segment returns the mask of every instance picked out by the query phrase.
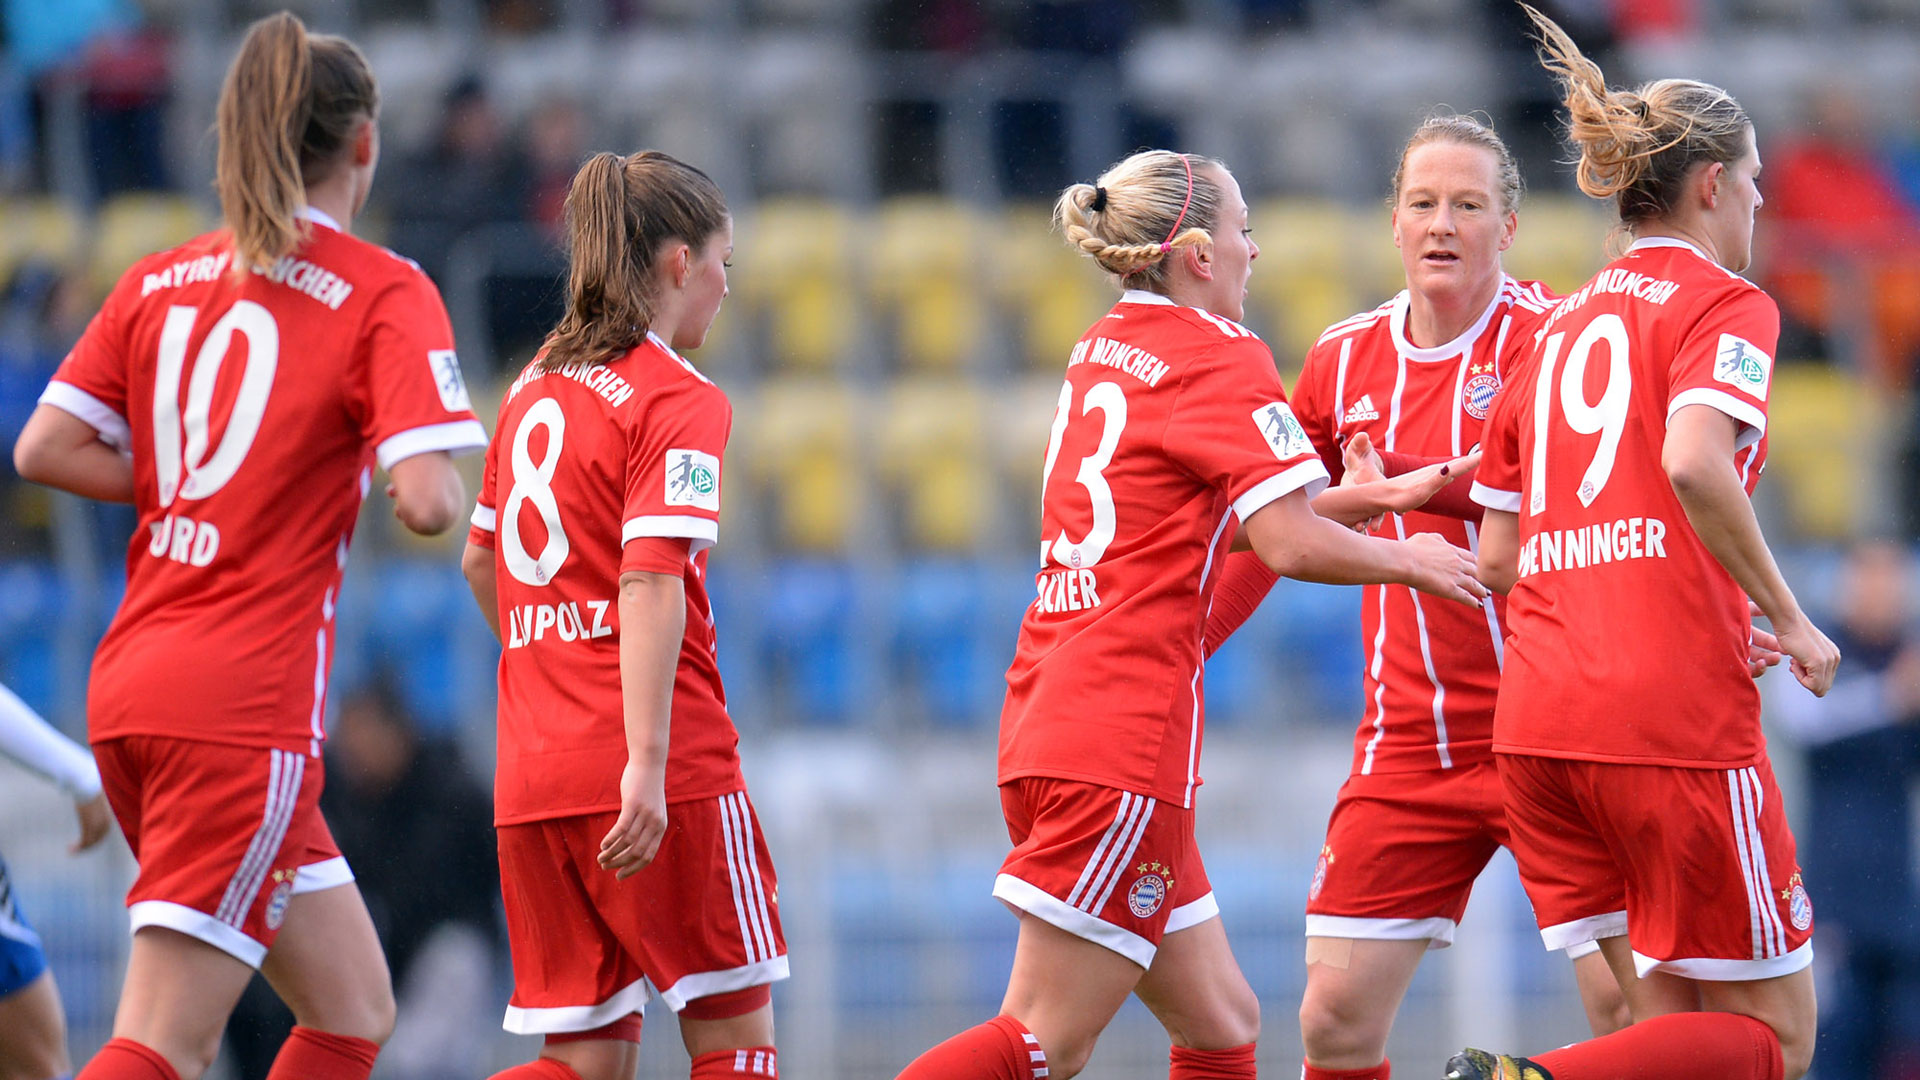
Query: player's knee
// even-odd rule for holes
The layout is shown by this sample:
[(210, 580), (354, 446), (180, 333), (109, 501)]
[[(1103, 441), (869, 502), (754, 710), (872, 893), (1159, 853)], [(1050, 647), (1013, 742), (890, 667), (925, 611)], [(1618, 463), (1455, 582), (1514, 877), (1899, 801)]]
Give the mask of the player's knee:
[(1814, 1054), (1813, 1028), (1810, 1024), (1806, 1031), (1775, 1032), (1780, 1035), (1784, 1080), (1799, 1080), (1809, 1071)]
[(1050, 1080), (1070, 1080), (1084, 1069), (1090, 1058), (1098, 1036), (1088, 1036), (1057, 1040), (1055, 1045), (1043, 1045)]
[(1328, 1065), (1344, 1061), (1366, 1059), (1358, 1067), (1364, 1068), (1379, 1061), (1384, 1055), (1389, 1018), (1385, 1023), (1361, 1002), (1311, 984), (1303, 998), (1299, 1014), (1303, 1047), (1309, 1060)]
[(1229, 994), (1224, 1008), (1222, 1022), (1224, 1029), (1219, 1040), (1221, 1046), (1206, 1049), (1222, 1049), (1256, 1043), (1261, 1035), (1261, 1021), (1259, 1000), (1250, 987), (1243, 982)]
[(354, 996), (317, 1003), (319, 1008), (296, 1009), (296, 1023), (331, 1034), (363, 1039), (382, 1046), (391, 1036), (396, 1022), (397, 1006), (389, 983), (383, 979)]

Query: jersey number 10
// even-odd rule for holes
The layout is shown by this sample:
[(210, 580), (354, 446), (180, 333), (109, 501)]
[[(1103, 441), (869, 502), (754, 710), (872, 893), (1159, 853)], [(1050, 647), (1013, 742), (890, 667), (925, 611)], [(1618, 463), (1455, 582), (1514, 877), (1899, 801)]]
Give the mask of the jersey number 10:
[[(170, 306), (160, 336), (153, 408), (156, 472), (160, 507), (168, 507), (176, 500), (203, 500), (218, 491), (234, 477), (258, 434), (277, 368), (279, 344), (277, 324), (269, 310), (254, 302), (240, 299), (214, 324), (197, 352), (183, 410), (179, 395), (188, 346), (199, 309), (189, 306)], [(236, 334), (246, 337), (246, 367), (219, 445), (209, 452), (212, 404), (219, 374)]]
[[(1600, 440), (1575, 492), (1582, 505), (1590, 507), (1607, 484), (1613, 470), (1625, 425), (1631, 393), (1628, 334), (1623, 320), (1614, 313), (1603, 313), (1594, 318), (1576, 337), (1560, 375), (1558, 395), (1553, 392), (1555, 371), (1566, 336), (1564, 331), (1547, 338), (1536, 385), (1529, 510), (1537, 516), (1547, 507), (1546, 466), (1551, 416), (1556, 399), (1566, 426), (1577, 435), (1600, 434)], [(1592, 350), (1603, 342), (1609, 353), (1608, 378), (1598, 404), (1586, 401), (1585, 381)]]

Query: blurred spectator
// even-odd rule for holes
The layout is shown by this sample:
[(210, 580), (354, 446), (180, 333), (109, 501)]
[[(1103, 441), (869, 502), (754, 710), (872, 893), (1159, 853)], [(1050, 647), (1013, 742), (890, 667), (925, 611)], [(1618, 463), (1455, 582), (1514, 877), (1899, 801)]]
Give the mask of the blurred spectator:
[(1920, 234), (1920, 216), (1903, 201), (1889, 167), (1875, 153), (1865, 111), (1852, 92), (1829, 86), (1814, 96), (1810, 124), (1799, 135), (1782, 138), (1777, 150), (1761, 149), (1767, 167), (1761, 182), (1770, 224), (1761, 234), (1768, 254), (1762, 266), (1768, 286), (1780, 303), (1784, 320), (1822, 333), (1845, 333), (1855, 346), (1854, 364), (1886, 386), (1903, 387), (1910, 381), (1909, 367), (1920, 340), (1920, 263), (1912, 249)]
[(558, 240), (562, 235), (565, 199), (574, 175), (587, 155), (590, 121), (578, 102), (565, 98), (551, 98), (541, 104), (529, 119), (527, 133), (530, 178), (528, 186), (526, 217), (548, 230)]
[(463, 235), (483, 224), (520, 220), (526, 203), (525, 163), (509, 140), (505, 125), (477, 75), (461, 78), (447, 92), (435, 137), (425, 152), (399, 162), (392, 175), (393, 248), (418, 263), (445, 288), (450, 251)]
[[(53, 373), (92, 315), (92, 308), (82, 276), (41, 260), (22, 262), (0, 295), (0, 445), (10, 449)], [(51, 547), (51, 503), (48, 489), (23, 483), (11, 469), (0, 470), (0, 551), (10, 558), (47, 554)], [(124, 558), (124, 543), (134, 524), (129, 507), (93, 503), (87, 511), (102, 542), (96, 554), (110, 567)]]
[(1816, 905), (1821, 961), (1832, 982), (1820, 988), (1819, 1072), (1828, 1077), (1897, 1076), (1895, 1061), (1920, 1065), (1920, 894), (1915, 889), (1910, 787), (1920, 769), (1920, 636), (1914, 633), (1910, 550), (1890, 542), (1867, 542), (1849, 552), (1835, 608), (1841, 621), (1831, 632), (1846, 659), (1843, 672), (1826, 698), (1816, 698), (1789, 684), (1775, 700), (1777, 719), (1786, 734), (1805, 749), (1809, 816), (1800, 858)]
[[(345, 699), (330, 731), (323, 813), (353, 871), (387, 955), (399, 1004), (395, 1034), (382, 1052), (382, 1075), (407, 1080), (450, 1080), (482, 1075), (481, 1046), (470, 1036), (476, 1020), (498, 1010), (499, 891), (490, 794), (471, 776), (454, 744), (424, 741), (417, 735), (394, 688), (379, 680)], [(293, 1018), (257, 978), (227, 1029), (238, 1080), (264, 1078)]]
[(165, 153), (164, 122), (172, 85), (170, 37), (151, 27), (129, 32), (108, 34), (93, 39), (75, 76), (85, 86), (87, 142), (94, 198), (102, 200), (125, 191), (166, 189), (169, 185)]

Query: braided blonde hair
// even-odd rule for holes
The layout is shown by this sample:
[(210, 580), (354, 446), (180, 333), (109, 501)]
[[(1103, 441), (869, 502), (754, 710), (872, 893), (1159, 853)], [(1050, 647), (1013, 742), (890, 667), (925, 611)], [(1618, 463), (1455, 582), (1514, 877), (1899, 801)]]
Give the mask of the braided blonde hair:
[(1742, 106), (1722, 88), (1694, 80), (1661, 78), (1630, 90), (1610, 90), (1599, 67), (1586, 57), (1559, 26), (1533, 7), (1522, 4), (1538, 32), (1542, 65), (1557, 76), (1568, 113), (1568, 137), (1579, 153), (1575, 174), (1580, 189), (1594, 199), (1615, 199), (1623, 233), (1631, 234), (1637, 223), (1663, 218), (1674, 210), (1688, 175), (1696, 164), (1714, 162), (1730, 165), (1752, 149), (1752, 122)]
[(1160, 150), (1143, 150), (1108, 168), (1094, 184), (1077, 183), (1064, 190), (1054, 208), (1054, 222), (1071, 245), (1117, 277), (1124, 288), (1166, 292), (1168, 255), (1177, 248), (1212, 244), (1211, 233), (1222, 209), (1223, 193), (1214, 173), (1228, 173), (1225, 164), (1215, 159)]

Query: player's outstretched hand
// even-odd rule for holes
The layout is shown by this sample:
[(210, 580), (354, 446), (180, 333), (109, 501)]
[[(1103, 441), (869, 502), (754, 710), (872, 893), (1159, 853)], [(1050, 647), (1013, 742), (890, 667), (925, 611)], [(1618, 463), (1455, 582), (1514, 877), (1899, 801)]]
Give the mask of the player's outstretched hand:
[(1344, 474), (1341, 482), (1343, 486), (1380, 481), (1385, 478), (1383, 461), (1372, 446), (1370, 436), (1362, 430), (1348, 440), (1343, 450)]
[[(1785, 657), (1780, 648), (1778, 640), (1771, 632), (1754, 625), (1751, 629), (1748, 663), (1751, 677), (1758, 680), (1769, 668), (1779, 665)], [(1765, 617), (1758, 606), (1750, 601), (1750, 615), (1756, 618)]]
[(1482, 599), (1489, 595), (1489, 590), (1476, 577), (1474, 555), (1455, 546), (1436, 533), (1419, 533), (1404, 541), (1414, 558), (1414, 571), (1407, 583), (1424, 592), (1478, 608)]
[(613, 827), (603, 839), (597, 858), (600, 868), (615, 871), (618, 879), (624, 880), (648, 865), (657, 853), (667, 825), (667, 812), (664, 791), (664, 769), (651, 769), (630, 761), (623, 771), (620, 784), (621, 810)]
[(95, 846), (107, 836), (111, 825), (111, 813), (105, 794), (99, 794), (90, 799), (76, 803), (76, 812), (80, 827), (80, 837), (70, 848), (70, 853), (77, 854)]
[(1825, 696), (1831, 686), (1842, 656), (1836, 645), (1808, 619), (1803, 618), (1796, 624), (1784, 627), (1776, 624), (1774, 632), (1781, 652), (1791, 658), (1790, 667), (1796, 679), (1817, 696)]

